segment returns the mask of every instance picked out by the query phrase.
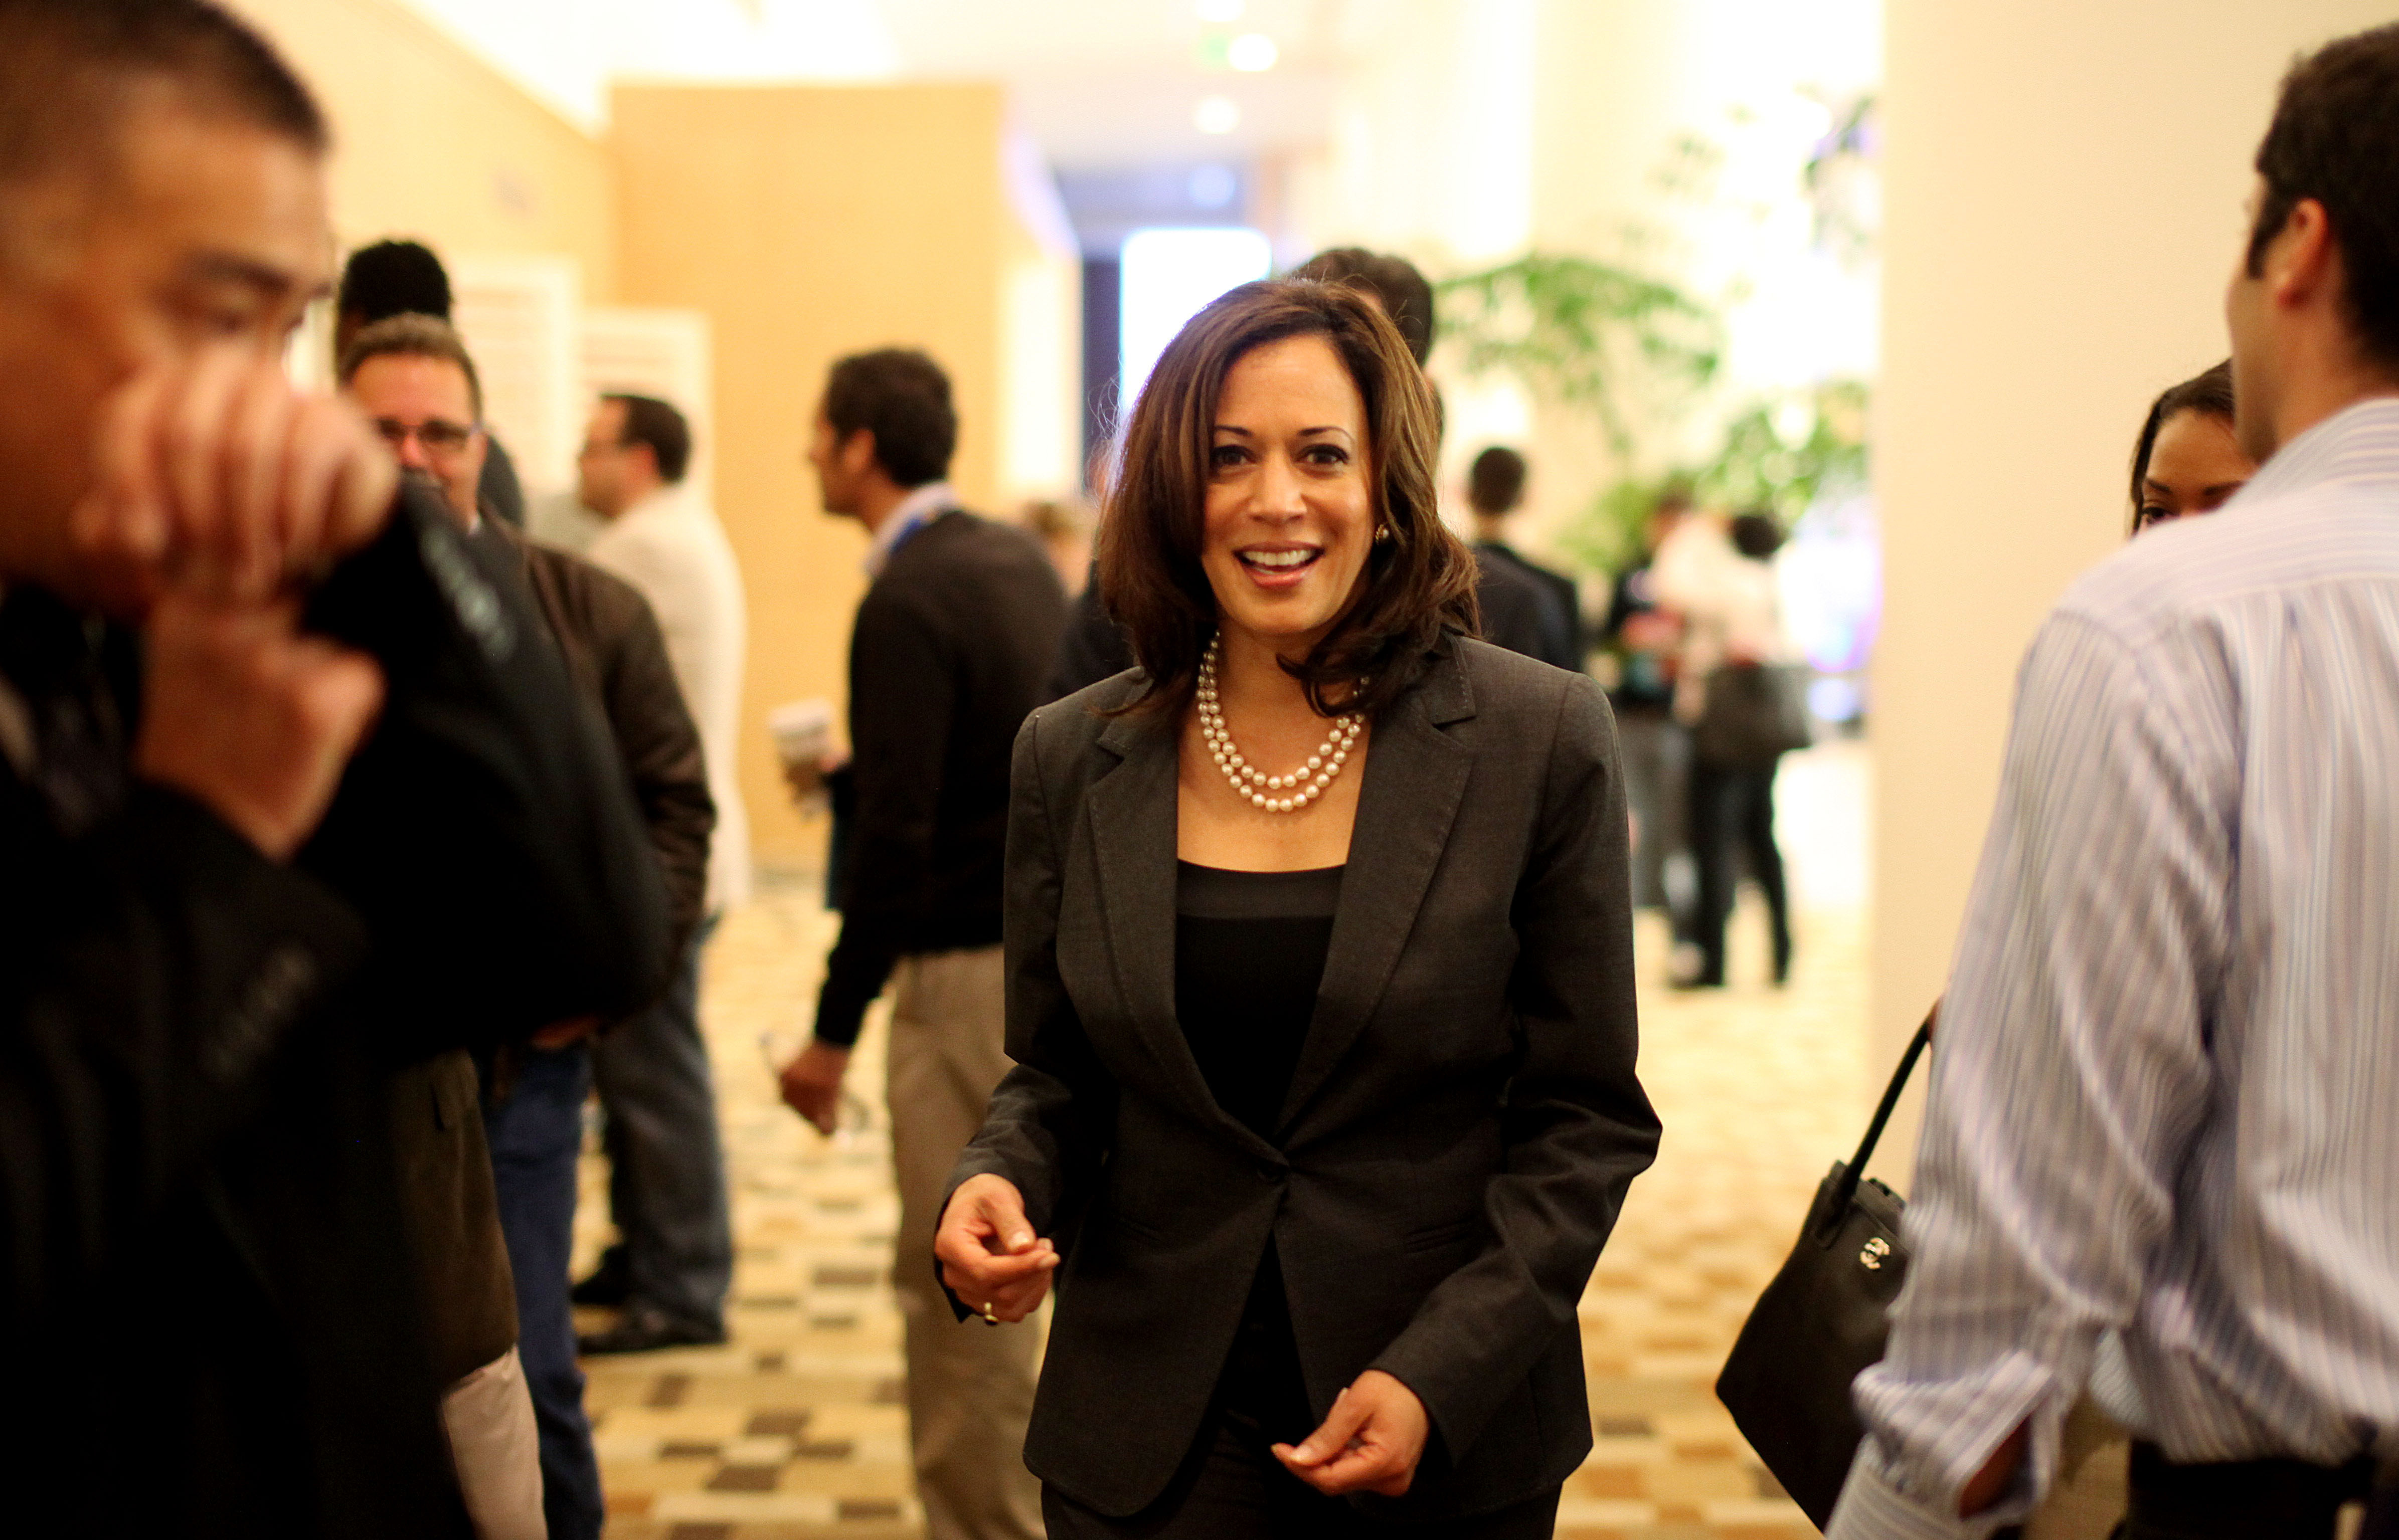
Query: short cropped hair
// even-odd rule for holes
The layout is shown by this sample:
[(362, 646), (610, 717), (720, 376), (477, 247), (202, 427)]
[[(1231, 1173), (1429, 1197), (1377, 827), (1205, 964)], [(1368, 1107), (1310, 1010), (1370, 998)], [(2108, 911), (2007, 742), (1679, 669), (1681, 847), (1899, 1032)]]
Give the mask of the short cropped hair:
[(1475, 633), (1478, 627), (1475, 558), (1440, 520), (1433, 463), (1437, 447), (1430, 388), (1387, 313), (1350, 286), (1307, 280), (1267, 280), (1238, 286), (1200, 312), (1166, 347), (1137, 399), (1099, 529), (1098, 574), (1103, 602), (1123, 629), (1154, 687), (1127, 709), (1146, 714), (1180, 712), (1193, 697), (1199, 664), (1219, 623), (1215, 597), (1201, 561), (1214, 417), (1227, 375), (1239, 359), (1260, 346), (1294, 337), (1321, 336), (1341, 358), (1364, 404), (1376, 522), (1390, 533), (1369, 547), (1363, 592), (1301, 664), (1284, 663), (1321, 714), (1335, 714), (1331, 691), (1355, 690), (1337, 709), (1377, 712), (1413, 684), (1449, 632)]
[(468, 385), (472, 410), (479, 425), (483, 414), (483, 399), (478, 371), (459, 334), (448, 321), (433, 316), (408, 314), (385, 318), (361, 330), (342, 356), (338, 369), (339, 383), (346, 388), (364, 363), (380, 357), (407, 357), (431, 358), (454, 364), (463, 371)]
[(2218, 419), (2230, 426), (2235, 420), (2234, 381), (2229, 358), (2165, 390), (2153, 401), (2136, 440), (2130, 471), (2133, 533), (2139, 533), (2146, 478), (2157, 439), (2166, 423), (2182, 412), (2195, 411)]
[(376, 243), (353, 252), (344, 267), (337, 300), (337, 311), (370, 324), (400, 315), (422, 315), (448, 320), (453, 317), (454, 294), (446, 270), (435, 252), (417, 241), (393, 239)]
[(1376, 299), (1397, 328), (1415, 361), (1421, 367), (1429, 358), (1435, 336), (1435, 315), (1433, 289), (1418, 269), (1403, 258), (1352, 247), (1329, 249), (1313, 256), (1290, 274), (1289, 277), (1343, 284), (1362, 289)]
[(685, 417), (672, 405), (652, 397), (613, 392), (602, 398), (624, 407), (623, 445), (643, 444), (650, 447), (659, 477), (669, 484), (680, 484), (687, 471), (694, 445)]
[(2296, 63), (2284, 79), (2274, 117), (2257, 154), (2256, 166), (2264, 184), (2247, 250), (2247, 272), (2260, 276), (2267, 248), (2284, 227), (2297, 203), (2312, 197), (2323, 205), (2345, 269), (2349, 315), (2362, 351), (2386, 370), (2399, 371), (2399, 22), (2338, 39)]
[(929, 356), (915, 349), (888, 348), (846, 357), (834, 365), (823, 399), (823, 411), (839, 441), (847, 442), (861, 428), (873, 433), (876, 462), (896, 485), (911, 489), (946, 478), (956, 441), (958, 425), (948, 376)]
[(314, 155), (330, 148), (330, 130), (319, 106), (294, 72), (256, 31), (210, 0), (0, 0), (0, 180), (21, 180), (43, 173), (67, 155), (104, 145), (129, 92), (147, 81), (169, 84), (192, 105), (278, 134)]
[(1468, 492), (1470, 504), (1476, 513), (1495, 517), (1510, 513), (1521, 504), (1527, 478), (1527, 464), (1520, 452), (1502, 446), (1493, 446), (1480, 453), (1470, 467)]

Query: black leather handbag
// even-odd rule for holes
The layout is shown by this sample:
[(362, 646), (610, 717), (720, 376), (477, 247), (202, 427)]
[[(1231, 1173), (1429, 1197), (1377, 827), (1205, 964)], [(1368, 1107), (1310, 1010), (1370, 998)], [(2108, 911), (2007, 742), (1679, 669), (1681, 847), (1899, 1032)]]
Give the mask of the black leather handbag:
[(1930, 1043), (1934, 1019), (1928, 1017), (1907, 1049), (1853, 1158), (1834, 1165), (1822, 1184), (1789, 1258), (1752, 1311), (1716, 1384), (1717, 1396), (1777, 1481), (1820, 1529), (1827, 1524), (1864, 1433), (1850, 1398), (1853, 1379), (1884, 1355), (1890, 1306), (1904, 1281), (1909, 1255), (1899, 1234), (1904, 1199), (1881, 1182), (1861, 1176), (1919, 1058)]

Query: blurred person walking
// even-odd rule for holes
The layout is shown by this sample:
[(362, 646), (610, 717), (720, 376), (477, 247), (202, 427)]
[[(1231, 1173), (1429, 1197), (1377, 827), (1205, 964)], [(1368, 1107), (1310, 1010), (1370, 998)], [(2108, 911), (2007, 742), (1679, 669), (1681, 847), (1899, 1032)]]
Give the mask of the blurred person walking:
[(1646, 523), (1641, 559), (1617, 574), (1599, 642), (1614, 651), (1618, 675), (1608, 693), (1619, 736), (1630, 805), (1635, 821), (1633, 878), (1635, 907), (1666, 910), (1674, 916), (1677, 939), (1686, 939), (1697, 905), (1695, 878), (1687, 869), (1688, 733), (1674, 716), (1674, 662), (1682, 638), (1682, 618), (1659, 601), (1653, 572), (1658, 552), (1692, 510), (1688, 494), (1671, 491), (1660, 495)]
[(722, 1342), (734, 1259), (726, 1182), (712, 1074), (698, 1011), (701, 955), (726, 907), (748, 901), (752, 876), (748, 828), (735, 766), (747, 618), (740, 575), (729, 541), (699, 491), (685, 482), (695, 448), (688, 424), (675, 407), (652, 398), (619, 393), (603, 398), (591, 418), (578, 459), (580, 501), (607, 523), (584, 552), (589, 561), (637, 588), (656, 615), (680, 692), (698, 725), (717, 822), (708, 858), (704, 907), (665, 1000), (594, 1042), (590, 1055), (610, 1165), (610, 1207), (620, 1236), (574, 1293), (575, 1303), (617, 1307), (624, 1313), (614, 1328), (581, 1338), (582, 1352), (598, 1355)]
[(834, 1131), (844, 1075), (867, 1007), (897, 974), (886, 1075), (901, 1212), (892, 1278), (905, 1320), (911, 1440), (928, 1540), (1015, 1540), (1042, 1533), (1037, 1490), (1021, 1457), (1038, 1346), (1032, 1333), (968, 1331), (953, 1320), (928, 1260), (947, 1177), (1005, 1071), (1002, 895), (1011, 741), (1040, 695), (1066, 619), (1065, 595), (1045, 551), (1027, 532), (963, 512), (946, 479), (958, 428), (948, 377), (923, 352), (886, 348), (836, 362), (823, 394), (809, 453), (827, 513), (855, 519), (869, 531), (871, 586), (858, 612), (848, 667), (855, 817), (841, 884), (843, 922), (819, 1001), (813, 1042), (781, 1072), (783, 1099), (822, 1131)]
[(2084, 1388), (2133, 1435), (2129, 1539), (2332, 1536), (2342, 1506), (2366, 1496), (2373, 1462), (2399, 1454), (2399, 1232), (2389, 1194), (2399, 1059), (2392, 1045), (2390, 961), (2399, 951), (2399, 26), (2333, 42), (2291, 68), (2258, 154), (2248, 237), (2227, 289), (2238, 443), (2262, 468), (2216, 516), (2136, 540), (2072, 587), (2034, 641), (2022, 669), (2000, 793), (1945, 1000), (1907, 1230), (1915, 1251), (1885, 1358), (1855, 1387), (1868, 1436), (1829, 1533), (1837, 1538), (1983, 1534), (2023, 1515), (2055, 1479), (2061, 1418)]
[(622, 1008), (662, 983), (660, 887), (620, 782), (551, 650), (526, 643), (530, 601), (396, 469), (352, 409), (294, 393), (279, 364), (286, 338), (329, 279), (324, 119), (305, 88), (255, 33), (204, 0), (0, 0), (0, 1101), (2, 1357), (18, 1395), (0, 1414), (0, 1467), (21, 1525), (39, 1533), (518, 1537), (540, 1532), (538, 1471), (468, 1048), (542, 1020)]
[[(700, 917), (702, 885), (713, 817), (698, 735), (677, 688), (658, 627), (639, 592), (582, 559), (528, 539), (492, 518), (480, 503), (482, 401), (479, 373), (454, 330), (433, 317), (406, 315), (371, 325), (356, 334), (339, 370), (342, 385), (409, 469), (434, 480), (456, 520), (522, 576), (579, 693), (606, 723), (649, 832), (670, 900), (670, 932), (660, 962), (671, 976)], [(538, 1427), (544, 1509), (549, 1540), (597, 1540), (605, 1516), (567, 1293), (585, 1100), (592, 1082), (593, 1034), (605, 1025), (611, 1037), (634, 1026), (589, 1017), (549, 1024), (499, 1048), (486, 1066), (484, 1114), (500, 1221), (514, 1277), (519, 1343)]]
[(1744, 513), (1723, 524), (1713, 519), (1687, 519), (1660, 550), (1654, 570), (1657, 593), (1683, 620), (1677, 657), (1674, 716), (1691, 736), (1687, 831), (1698, 877), (1698, 902), (1671, 981), (1681, 988), (1721, 987), (1726, 981), (1726, 932), (1743, 865), (1755, 880), (1768, 905), (1773, 983), (1787, 981), (1793, 948), (1783, 861), (1775, 839), (1773, 789), (1782, 752), (1806, 740), (1805, 704), (1788, 697), (1796, 686), (1787, 668), (1796, 655), (1785, 635), (1770, 560), (1782, 543), (1782, 530), (1767, 514)]
[(1009, 1074), (956, 1170), (936, 1251), (963, 1315), (1020, 1322), (1060, 1285), (1025, 1459), (1042, 1479), (1050, 1537), (1548, 1536), (1563, 1482), (1592, 1445), (1575, 1304), (1659, 1129), (1635, 1075), (1625, 812), (1605, 705), (1594, 683), (1473, 640), (1475, 564), (1438, 519), (1430, 391), (1388, 317), (1343, 286), (1291, 281), (1243, 285), (1204, 309), (1166, 349), (1136, 411), (1101, 535), (1101, 573), (1144, 667), (1037, 712), (1017, 740), (1008, 872)]
[[(400, 315), (423, 315), (453, 322), (454, 296), (448, 273), (437, 255), (421, 242), (386, 239), (358, 250), (346, 263), (335, 299), (334, 359), (337, 367), (364, 328)], [(523, 529), (527, 516), (525, 497), (512, 460), (502, 442), (485, 427), (481, 434), (484, 451), (476, 505), (512, 527)]]

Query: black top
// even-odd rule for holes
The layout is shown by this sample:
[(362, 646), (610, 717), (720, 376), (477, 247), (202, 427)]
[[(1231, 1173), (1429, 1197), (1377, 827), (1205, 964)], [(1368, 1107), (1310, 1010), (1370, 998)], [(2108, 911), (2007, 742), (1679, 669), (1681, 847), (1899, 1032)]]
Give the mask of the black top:
[(1177, 861), (1175, 993), (1177, 1020), (1218, 1106), (1271, 1142), (1314, 1009), (1329, 948), (1344, 867), (1297, 871), (1231, 871)]
[(844, 926), (829, 960), (816, 1022), (816, 1036), (835, 1046), (854, 1043), (866, 1007), (881, 992), (898, 957), (999, 944), (1010, 753), (1023, 720), (1038, 704), (1066, 619), (1066, 597), (1047, 555), (1029, 534), (952, 509), (926, 523), (897, 547), (860, 606), (851, 646), (849, 712), (857, 802), (840, 881)]

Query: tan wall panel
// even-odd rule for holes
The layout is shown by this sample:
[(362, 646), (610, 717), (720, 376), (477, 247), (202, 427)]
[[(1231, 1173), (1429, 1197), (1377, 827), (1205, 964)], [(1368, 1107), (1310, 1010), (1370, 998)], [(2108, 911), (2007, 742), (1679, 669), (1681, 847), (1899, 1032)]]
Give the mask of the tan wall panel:
[(581, 262), (586, 297), (602, 304), (614, 297), (616, 251), (613, 169), (605, 147), (545, 107), (421, 19), (387, 0), (231, 0), (275, 40), (319, 94), (334, 121), (338, 142), (332, 171), (335, 229), (346, 246), (394, 235), (421, 237), (446, 254), (559, 253)]
[(801, 824), (780, 785), (762, 724), (772, 705), (814, 695), (843, 704), (848, 627), (863, 587), (861, 530), (823, 515), (803, 453), (826, 371), (839, 355), (887, 344), (924, 346), (951, 371), (963, 425), (955, 478), (969, 504), (990, 510), (997, 489), (1001, 295), (1010, 247), (1000, 170), (1001, 91), (994, 86), (882, 88), (620, 88), (615, 95), (615, 139), (621, 169), (621, 295), (626, 304), (690, 306), (712, 317), (716, 343), (717, 507), (742, 564), (750, 607), (752, 644), (742, 730), (742, 777), (759, 850), (766, 858), (810, 863), (822, 856), (821, 831)]
[[(1886, 539), (1887, 620), (1876, 669), (1877, 813), (1876, 1060), (1887, 1066), (1945, 979), (1969, 883), (1992, 807), (2014, 669), (2037, 625), (2068, 582), (2123, 538), (2126, 466), (2142, 414), (2156, 391), (2224, 356), (2221, 292), (2237, 253), (2251, 163), (2281, 73), (2297, 50), (2392, 16), (2389, 0), (2124, 0), (2104, 7), (2069, 0), (1893, 0), (1888, 14), (1885, 358), (1876, 434), (1877, 486)], [(1914, 1124), (1884, 1146), (1904, 1174)]]

